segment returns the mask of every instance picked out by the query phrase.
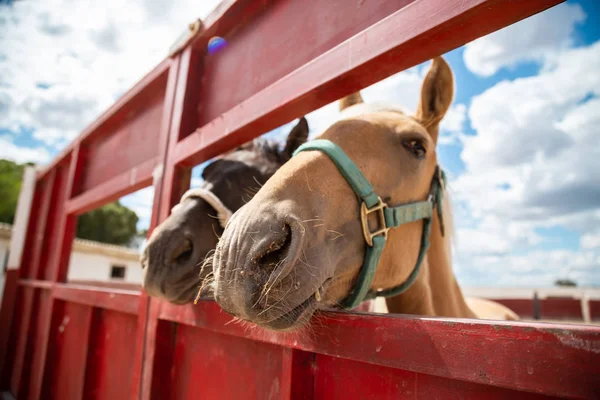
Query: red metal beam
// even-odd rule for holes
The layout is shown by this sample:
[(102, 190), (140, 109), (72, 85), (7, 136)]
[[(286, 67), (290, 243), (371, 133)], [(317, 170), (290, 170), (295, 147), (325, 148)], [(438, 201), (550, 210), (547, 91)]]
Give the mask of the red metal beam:
[(123, 196), (151, 185), (153, 181), (153, 172), (161, 160), (157, 157), (144, 163), (105, 182), (92, 189), (85, 192), (73, 198), (67, 202), (66, 210), (68, 214), (81, 214), (101, 206), (107, 203), (118, 199)]
[(39, 207), (40, 211), (38, 215), (38, 220), (35, 232), (30, 232), (34, 234), (34, 242), (30, 264), (23, 267), (26, 267), (20, 270), (19, 277), (26, 278), (37, 279), (38, 277), (44, 242), (47, 238), (46, 233), (46, 226), (48, 219), (53, 189), (55, 184), (56, 170), (52, 170), (45, 180), (36, 184), (42, 186), (43, 190)]
[[(172, 140), (178, 140), (172, 133), (173, 115), (176, 101), (181, 85), (186, 85), (187, 82), (180, 79), (181, 59), (181, 53), (173, 59), (169, 72), (163, 107), (163, 117), (161, 125), (159, 153), (160, 161), (159, 173), (154, 174), (153, 179), (154, 190), (155, 190), (152, 208), (152, 214), (148, 233), (148, 237), (161, 221), (159, 217), (163, 198), (165, 179), (165, 170), (168, 166), (168, 155)], [(131, 389), (131, 398), (138, 399), (142, 397), (143, 373), (146, 368), (148, 356), (147, 351), (148, 332), (153, 332), (153, 320), (149, 318), (151, 299), (146, 293), (142, 292), (138, 308), (138, 323), (136, 333), (136, 345), (133, 363), (133, 373)]]
[(85, 366), (87, 359), (92, 318), (94, 308), (76, 303), (57, 301), (54, 308), (51, 334), (49, 340), (48, 360), (47, 364), (52, 366), (45, 370), (43, 393), (42, 398), (61, 399), (80, 399), (90, 397), (84, 391), (84, 386), (86, 370)]
[[(12, 353), (8, 348), (10, 335), (15, 329), (13, 325), (15, 304), (17, 298), (19, 269), (27, 259), (30, 252), (25, 250), (31, 248), (32, 234), (27, 235), (27, 231), (34, 233), (37, 216), (37, 207), (34, 211), (31, 206), (36, 203), (36, 189), (35, 168), (27, 167), (24, 171), (18, 202), (16, 209), (9, 250), (9, 256), (5, 271), (4, 291), (1, 299), (0, 318), (0, 355), (0, 390), (7, 388), (7, 381), (10, 374), (7, 367), (9, 357)], [(39, 190), (37, 198), (39, 202)]]
[[(238, 15), (255, 14), (253, 19), (247, 23), (224, 35), (227, 40), (227, 46), (222, 50), (207, 56), (205, 66), (205, 79), (201, 88), (201, 98), (207, 98), (211, 101), (199, 103), (199, 127), (204, 125), (295, 70), (365, 29), (406, 6), (415, 0), (380, 0), (374, 8), (365, 3), (348, 6), (347, 0), (280, 0), (258, 10), (255, 2), (246, 2), (244, 9), (241, 4)], [(222, 90), (231, 87), (235, 90)]]
[(165, 162), (165, 166), (160, 195), (160, 210), (157, 216), (159, 223), (165, 220), (168, 216), (172, 207), (179, 202), (181, 197), (190, 184), (191, 168), (177, 168), (173, 161), (173, 151), (184, 135), (195, 128), (195, 114), (198, 101), (197, 95), (201, 77), (200, 65), (202, 60), (199, 53), (189, 46), (180, 56), (180, 65), (178, 73), (178, 83), (174, 99), (167, 151)]
[[(305, 65), (297, 65), (294, 71), (230, 109), (180, 142), (175, 149), (175, 162), (191, 166), (197, 164), (293, 119), (398, 72), (453, 49), (481, 36), (487, 34), (560, 3), (563, 0), (529, 0), (525, 1), (489, 0), (418, 0), (399, 10), (342, 43)], [(231, 84), (221, 83), (220, 91), (236, 91), (235, 82), (230, 80)], [(268, 69), (276, 61), (272, 59), (264, 59), (262, 69)], [(340, 8), (339, 12), (355, 13), (357, 10)], [(289, 46), (281, 49), (281, 57), (291, 50)], [(299, 53), (304, 47), (299, 45), (292, 50)]]
[(49, 281), (41, 280), (26, 279), (22, 279), (18, 281), (18, 284), (24, 287), (32, 288), (47, 289), (52, 289), (54, 285), (54, 283)]
[(436, 376), (561, 397), (595, 398), (600, 394), (597, 378), (600, 374), (600, 330), (591, 326), (570, 325), (435, 318), (395, 315), (364, 315), (336, 312), (319, 314), (313, 322), (310, 331), (303, 334), (278, 334), (257, 329), (248, 329), (231, 323), (232, 317), (225, 314), (213, 301), (203, 301), (195, 306), (177, 306), (161, 302), (158, 318), (213, 331), (302, 350)]
[(82, 286), (77, 286), (69, 284), (56, 284), (51, 291), (54, 298), (69, 302), (87, 305), (99, 308), (117, 311), (125, 313), (137, 315), (138, 311), (140, 297), (140, 293), (136, 291), (109, 289), (106, 290)]
[(17, 306), (17, 324), (15, 334), (15, 354), (10, 385), (11, 393), (18, 399), (22, 386), (22, 377), (24, 372), (25, 366), (26, 351), (30, 337), (30, 332), (32, 312), (35, 290), (28, 288), (20, 288), (18, 296), (19, 302)]
[[(189, 188), (191, 168), (178, 168), (172, 161), (173, 151), (185, 132), (189, 132), (195, 125), (195, 107), (198, 101), (197, 96), (197, 88), (200, 84), (200, 69), (201, 57), (200, 53), (189, 46), (188, 48), (179, 54), (179, 67), (177, 71), (177, 83), (173, 98), (172, 111), (166, 144), (164, 170), (158, 185), (159, 190), (156, 194), (153, 206), (153, 214), (151, 228), (149, 232), (168, 217), (171, 209), (181, 197), (184, 191)], [(134, 391), (133, 396), (149, 400), (151, 392), (155, 349), (155, 343), (157, 339), (157, 320), (154, 311), (158, 299), (149, 299), (149, 306), (143, 311), (148, 318), (145, 327), (144, 340), (139, 342), (143, 349), (144, 366), (140, 375), (141, 383)]]
[(48, 276), (51, 281), (56, 282), (64, 282), (67, 276), (73, 240), (75, 236), (77, 221), (77, 217), (67, 211), (67, 203), (73, 196), (81, 182), (85, 158), (85, 151), (78, 145), (72, 152), (70, 165), (65, 190), (59, 206), (61, 217), (56, 231), (55, 256), (51, 259)]

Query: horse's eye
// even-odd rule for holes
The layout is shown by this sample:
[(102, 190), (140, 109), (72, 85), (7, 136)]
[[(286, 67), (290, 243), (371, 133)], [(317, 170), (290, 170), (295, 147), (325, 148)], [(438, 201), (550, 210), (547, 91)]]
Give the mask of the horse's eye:
[(408, 140), (403, 143), (404, 147), (412, 153), (413, 153), (413, 155), (419, 159), (423, 159), (424, 158), (426, 153), (426, 149), (425, 148), (420, 140)]

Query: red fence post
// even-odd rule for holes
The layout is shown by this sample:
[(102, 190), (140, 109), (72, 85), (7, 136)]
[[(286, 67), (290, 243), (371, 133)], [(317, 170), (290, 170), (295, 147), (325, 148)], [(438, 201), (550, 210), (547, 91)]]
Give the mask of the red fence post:
[(26, 167), (24, 171), (12, 232), (9, 253), (3, 293), (1, 301), (0, 318), (0, 351), (0, 390), (7, 389), (5, 380), (9, 375), (8, 369), (10, 366), (7, 359), (7, 350), (9, 335), (13, 328), (13, 315), (18, 286), (18, 279), (19, 269), (22, 264), (23, 256), (23, 252), (25, 245), (35, 191), (36, 181), (36, 173), (34, 167)]
[[(66, 180), (60, 187), (60, 191), (57, 195), (57, 201), (53, 204), (55, 207), (52, 213), (58, 213), (57, 222), (53, 227), (52, 237), (48, 239), (50, 244), (48, 247), (52, 256), (45, 268), (44, 279), (52, 283), (65, 280), (68, 267), (68, 262), (75, 233), (77, 219), (75, 215), (68, 214), (66, 209), (67, 201), (74, 196), (81, 179), (84, 162), (83, 152), (80, 145), (72, 150)], [(39, 323), (37, 336), (34, 345), (35, 352), (33, 357), (29, 395), (33, 399), (40, 399), (46, 363), (52, 318), (55, 302), (52, 291), (49, 291), (46, 301), (41, 301), (39, 305)], [(73, 384), (81, 385), (81, 391), (85, 368), (75, 372)], [(88, 318), (88, 326), (83, 328), (83, 333), (87, 332), (92, 319)]]
[[(188, 47), (178, 55), (179, 65), (177, 73), (177, 82), (174, 97), (164, 164), (160, 186), (160, 191), (156, 191), (149, 234), (158, 224), (166, 219), (170, 213), (171, 208), (177, 203), (183, 194), (189, 187), (191, 172), (191, 167), (178, 167), (173, 161), (172, 155), (176, 145), (185, 135), (193, 131), (196, 122), (194, 110), (197, 104), (197, 96), (201, 73), (201, 53), (191, 47)], [(149, 399), (151, 394), (155, 349), (157, 337), (157, 311), (161, 300), (155, 299), (148, 299), (149, 306), (145, 314), (145, 340), (138, 342), (144, 346), (143, 366), (141, 366), (141, 386), (139, 396), (143, 399)]]
[[(180, 59), (177, 57), (173, 59), (169, 68), (167, 84), (160, 131), (160, 148), (159, 153), (160, 161), (154, 172), (153, 177), (154, 194), (151, 219), (148, 231), (148, 238), (156, 226), (160, 207), (161, 194), (163, 190), (164, 172), (166, 161), (166, 156), (169, 144), (171, 124), (174, 100), (178, 82), (178, 74), (180, 67)], [(141, 391), (143, 369), (144, 361), (146, 357), (145, 349), (146, 335), (148, 320), (148, 315), (150, 304), (150, 297), (144, 292), (142, 292), (138, 309), (138, 322), (136, 336), (136, 346), (135, 357), (133, 366), (132, 399), (139, 399)]]

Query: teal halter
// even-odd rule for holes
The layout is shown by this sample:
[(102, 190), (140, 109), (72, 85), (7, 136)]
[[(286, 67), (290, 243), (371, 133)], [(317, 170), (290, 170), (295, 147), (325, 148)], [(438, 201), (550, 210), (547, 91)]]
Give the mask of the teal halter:
[[(317, 150), (325, 153), (334, 163), (361, 201), (360, 214), (363, 235), (367, 244), (366, 255), (355, 286), (352, 292), (342, 301), (342, 306), (350, 309), (359, 305), (362, 301), (381, 296), (390, 297), (403, 293), (413, 284), (417, 277), (424, 257), (429, 246), (429, 237), (431, 229), (433, 211), (436, 206), (442, 234), (444, 234), (444, 227), (442, 217), (442, 208), (443, 192), (446, 181), (445, 173), (437, 166), (432, 181), (428, 200), (393, 207), (389, 207), (375, 192), (372, 186), (356, 165), (339, 146), (328, 140), (319, 139), (304, 143), (294, 152), (294, 156), (303, 151)], [(420, 248), (415, 267), (405, 282), (393, 288), (376, 291), (368, 291), (375, 275), (378, 263), (384, 248), (389, 230), (404, 224), (417, 221), (423, 219), (423, 228)], [(373, 232), (369, 230), (367, 217), (372, 213), (377, 213), (378, 219), (378, 229)]]

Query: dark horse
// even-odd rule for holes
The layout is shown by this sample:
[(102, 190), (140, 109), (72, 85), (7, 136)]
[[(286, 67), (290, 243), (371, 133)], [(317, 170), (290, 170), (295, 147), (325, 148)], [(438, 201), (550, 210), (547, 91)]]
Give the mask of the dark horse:
[(282, 150), (277, 142), (260, 138), (246, 144), (218, 158), (204, 169), (202, 175), (204, 182), (200, 188), (192, 189), (184, 195), (179, 205), (174, 208), (170, 216), (154, 230), (141, 257), (144, 278), (142, 284), (149, 295), (162, 298), (177, 304), (184, 304), (192, 301), (206, 276), (212, 272), (212, 268), (202, 268), (203, 261), (215, 248), (229, 216), (247, 202), (254, 194), (283, 164), (290, 159), (294, 151), (307, 140), (309, 130), (307, 120), (303, 117), (289, 134), (285, 145)]

